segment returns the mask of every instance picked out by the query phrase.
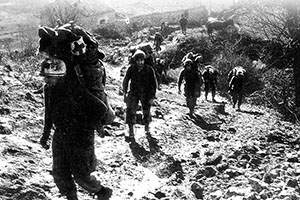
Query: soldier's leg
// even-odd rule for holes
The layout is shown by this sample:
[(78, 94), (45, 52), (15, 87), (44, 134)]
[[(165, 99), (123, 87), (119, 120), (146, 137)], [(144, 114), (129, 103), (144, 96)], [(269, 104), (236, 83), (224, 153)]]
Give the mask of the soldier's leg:
[(232, 92), (232, 98), (233, 104), (233, 108), (235, 108), (237, 101), (237, 93), (236, 92)]
[(146, 98), (143, 98), (141, 102), (142, 104), (143, 115), (143, 119), (145, 126), (145, 132), (149, 132), (150, 127), (149, 127), (151, 120), (151, 104), (149, 102), (150, 99)]
[[(95, 128), (100, 137), (102, 137), (102, 139), (105, 135), (105, 131), (103, 126), (106, 122), (105, 121), (105, 116), (96, 126), (96, 128)], [(100, 92), (97, 92), (95, 95), (107, 105), (108, 104), (107, 100), (107, 96), (104, 91)]]
[(212, 97), (212, 101), (215, 102), (216, 102), (215, 98), (216, 92), (216, 87), (214, 86), (213, 85), (211, 89)]
[(189, 115), (193, 115), (194, 111), (193, 97), (191, 96), (186, 96), (186, 100), (187, 106), (189, 109)]
[(195, 107), (197, 103), (197, 97), (195, 95), (193, 98), (193, 112), (194, 112)]
[(242, 103), (243, 96), (242, 92), (240, 92), (237, 97), (238, 106), (238, 110), (240, 110), (240, 107)]
[(75, 183), (72, 177), (72, 174), (69, 166), (69, 162), (68, 155), (67, 153), (65, 144), (61, 134), (57, 129), (53, 137), (52, 147), (53, 161), (52, 173), (54, 180), (54, 181), (62, 195), (67, 196), (68, 200), (77, 200), (77, 191)]
[(204, 86), (205, 94), (205, 99), (207, 102), (208, 91), (209, 93), (209, 88), (207, 83), (205, 83), (205, 88)]
[(138, 98), (134, 96), (129, 94), (127, 103), (126, 114), (126, 123), (128, 124), (129, 128), (129, 135), (130, 137), (134, 137), (134, 125), (136, 122), (136, 112), (138, 108), (138, 104), (139, 100)]
[(94, 149), (94, 130), (88, 130), (80, 129), (80, 133), (76, 133), (76, 142), (70, 144), (68, 151), (70, 163), (70, 167), (75, 180), (79, 185), (90, 193), (100, 196), (106, 195), (106, 193), (110, 193), (106, 199), (110, 197), (112, 192), (109, 188), (102, 186), (100, 180), (95, 176), (90, 173), (95, 172), (97, 161)]

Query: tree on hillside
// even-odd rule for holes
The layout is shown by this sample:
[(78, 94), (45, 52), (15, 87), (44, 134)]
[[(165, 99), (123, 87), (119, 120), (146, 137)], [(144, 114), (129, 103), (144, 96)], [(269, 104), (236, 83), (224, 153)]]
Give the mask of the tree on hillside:
[(243, 24), (243, 28), (254, 35), (262, 38), (268, 42), (263, 53), (262, 59), (271, 67), (282, 68), (292, 68), (294, 73), (295, 97), (295, 101), (294, 103), (296, 108), (300, 109), (300, 27), (300, 2), (295, 0), (283, 0), (276, 2), (269, 0), (259, 0), (255, 1), (248, 1), (251, 3), (245, 5), (240, 11), (241, 20)]
[(70, 3), (66, 2), (62, 2), (65, 4), (60, 4), (55, 2), (44, 8), (41, 13), (41, 17), (47, 26), (54, 27), (57, 25), (57, 20), (60, 19), (62, 23), (69, 23), (67, 22), (73, 21), (78, 22), (83, 15), (83, 11), (79, 6), (77, 3)]
[(289, 32), (290, 39), (289, 46), (290, 51), (291, 59), (293, 59), (291, 63), (294, 71), (295, 93), (296, 97), (295, 99), (295, 103), (298, 108), (300, 108), (300, 5), (299, 1), (291, 0), (287, 0), (285, 7), (287, 9), (288, 13), (287, 24), (287, 28)]

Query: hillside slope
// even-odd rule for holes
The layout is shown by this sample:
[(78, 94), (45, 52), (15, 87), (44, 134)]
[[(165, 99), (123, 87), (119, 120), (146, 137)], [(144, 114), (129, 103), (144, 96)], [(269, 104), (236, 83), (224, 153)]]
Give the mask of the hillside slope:
[[(151, 125), (151, 134), (146, 136), (141, 125), (137, 125), (135, 141), (130, 143), (126, 142), (124, 136), (128, 132), (124, 120), (124, 114), (125, 104), (118, 92), (121, 82), (120, 67), (107, 65), (108, 78), (107, 89), (110, 101), (118, 116), (113, 126), (106, 127), (107, 133), (104, 138), (96, 137), (96, 154), (99, 162), (96, 173), (105, 185), (109, 186), (114, 190), (112, 200), (135, 199), (139, 200), (158, 199), (186, 199), (190, 200), (197, 199), (213, 200), (218, 199), (299, 199), (300, 160), (298, 134), (300, 130), (299, 126), (281, 120), (279, 115), (275, 111), (261, 107), (257, 107), (246, 104), (242, 106), (242, 112), (235, 111), (227, 100), (217, 96), (218, 103), (207, 102), (203, 100), (203, 95), (198, 101), (195, 117), (191, 118), (187, 115), (188, 110), (185, 105), (184, 97), (178, 94), (176, 84), (164, 85), (158, 93), (152, 112), (153, 121)], [(6, 66), (0, 66), (0, 153), (0, 199), (5, 200), (62, 200), (54, 183), (51, 174), (51, 150), (43, 150), (38, 143), (43, 128), (43, 94), (33, 94), (34, 89), (43, 83), (36, 73), (20, 71), (20, 66), (26, 67), (26, 62), (21, 63), (10, 63), (13, 71), (9, 71)], [(93, 199), (83, 190), (79, 188), (79, 196), (81, 200)]]

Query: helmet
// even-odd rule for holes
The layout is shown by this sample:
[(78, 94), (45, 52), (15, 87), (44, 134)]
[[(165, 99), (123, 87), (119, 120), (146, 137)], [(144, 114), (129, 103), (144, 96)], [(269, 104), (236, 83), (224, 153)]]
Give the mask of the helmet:
[(151, 53), (153, 52), (152, 49), (151, 45), (148, 43), (144, 44), (141, 44), (138, 49), (139, 49), (145, 52), (146, 53), (152, 54)]
[(186, 59), (183, 64), (184, 64), (184, 66), (188, 65), (189, 63), (190, 65), (194, 62), (190, 59)]
[(65, 63), (61, 60), (52, 58), (46, 58), (41, 64), (41, 68), (40, 75), (43, 76), (64, 76), (66, 73), (66, 67)]
[(141, 59), (145, 59), (146, 56), (144, 52), (143, 51), (138, 49), (134, 54), (133, 53), (132, 59), (136, 61), (136, 60)]
[(237, 66), (236, 69), (236, 76), (244, 76), (246, 72), (246, 70), (241, 66)]
[(203, 61), (203, 56), (202, 55), (198, 55), (195, 59), (195, 60), (198, 64), (199, 61), (199, 63)]

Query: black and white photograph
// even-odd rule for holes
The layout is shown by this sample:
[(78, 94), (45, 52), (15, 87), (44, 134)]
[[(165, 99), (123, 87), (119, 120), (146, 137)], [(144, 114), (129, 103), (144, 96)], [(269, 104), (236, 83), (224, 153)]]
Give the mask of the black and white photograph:
[(0, 0), (0, 200), (253, 200), (300, 200), (300, 0)]

